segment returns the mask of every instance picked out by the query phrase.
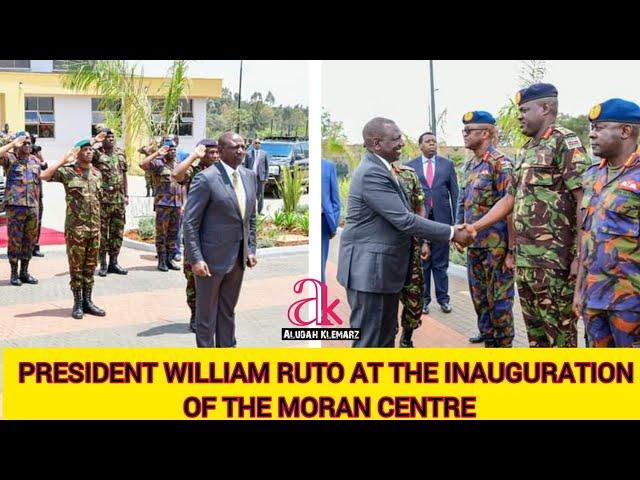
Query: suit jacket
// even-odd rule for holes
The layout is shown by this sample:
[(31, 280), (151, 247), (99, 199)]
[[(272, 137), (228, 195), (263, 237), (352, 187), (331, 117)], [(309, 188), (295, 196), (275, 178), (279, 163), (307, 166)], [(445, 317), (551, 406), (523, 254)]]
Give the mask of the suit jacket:
[(242, 257), (242, 264), (244, 269), (249, 254), (256, 254), (256, 178), (255, 173), (241, 166), (237, 167), (245, 190), (246, 203), (244, 220), (242, 217), (234, 189), (221, 161), (194, 176), (189, 192), (183, 223), (187, 259), (193, 264), (204, 259), (212, 274), (225, 274), (231, 271), (240, 253)]
[(259, 181), (263, 182), (267, 180), (269, 172), (269, 157), (267, 153), (261, 149), (259, 150), (254, 149), (246, 154), (244, 162), (245, 167), (250, 170), (254, 170), (254, 165), (257, 158), (258, 164), (258, 168), (257, 173)]
[(428, 186), (422, 161), (422, 156), (420, 156), (406, 164), (413, 168), (416, 172), (425, 192), (425, 202), (424, 202), (427, 218), (432, 209), (429, 204), (429, 199), (433, 199), (433, 217), (435, 221), (448, 224), (453, 226), (454, 220), (454, 212), (456, 211), (459, 191), (454, 163), (449, 160), (440, 156), (436, 156), (436, 168), (431, 188)]
[(339, 222), (341, 206), (336, 172), (334, 164), (328, 160), (322, 159), (322, 197), (321, 201), (322, 207), (322, 214), (326, 220), (331, 234), (335, 234), (337, 230)]
[(413, 236), (434, 241), (445, 242), (449, 240), (451, 232), (450, 226), (428, 220), (412, 213), (409, 203), (400, 186), (391, 173), (375, 155), (368, 151), (354, 173), (351, 180), (345, 228), (342, 233), (338, 265), (338, 282), (346, 288), (365, 292), (391, 294), (400, 292), (405, 282), (409, 268)]

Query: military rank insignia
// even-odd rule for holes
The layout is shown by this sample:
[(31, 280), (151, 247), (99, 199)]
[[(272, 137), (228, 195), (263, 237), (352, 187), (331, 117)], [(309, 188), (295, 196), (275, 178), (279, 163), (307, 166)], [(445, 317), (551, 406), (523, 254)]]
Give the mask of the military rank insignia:
[(600, 115), (601, 111), (601, 106), (602, 105), (598, 104), (594, 106), (590, 109), (589, 116), (589, 120), (593, 121), (597, 119)]

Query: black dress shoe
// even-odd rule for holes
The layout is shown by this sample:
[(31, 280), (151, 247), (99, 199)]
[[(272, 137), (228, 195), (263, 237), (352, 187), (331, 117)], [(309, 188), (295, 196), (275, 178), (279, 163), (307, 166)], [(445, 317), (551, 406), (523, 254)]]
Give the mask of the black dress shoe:
[(474, 337), (472, 337), (468, 339), (470, 343), (481, 343), (485, 341), (485, 338), (483, 334), (479, 334)]
[(484, 341), (484, 344), (485, 348), (498, 348), (498, 344), (496, 343), (494, 339), (488, 339)]
[(40, 251), (40, 247), (38, 246), (36, 246), (33, 251), (32, 254), (33, 257), (44, 257), (44, 253), (43, 255)]
[(450, 313), (452, 312), (452, 308), (449, 303), (443, 303), (445, 304), (440, 304), (440, 305), (442, 312), (446, 313)]
[(426, 304), (423, 308), (422, 313), (425, 314), (429, 314), (429, 306), (427, 305)]

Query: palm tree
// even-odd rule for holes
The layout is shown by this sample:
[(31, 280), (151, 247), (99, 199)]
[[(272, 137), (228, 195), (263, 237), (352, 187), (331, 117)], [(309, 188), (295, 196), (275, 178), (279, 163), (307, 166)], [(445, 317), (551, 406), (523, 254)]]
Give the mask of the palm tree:
[(189, 86), (187, 75), (188, 61), (178, 60), (173, 62), (162, 88), (163, 94), (160, 112), (155, 113), (144, 78), (143, 68), (136, 64), (129, 64), (124, 60), (95, 60), (87, 62), (73, 62), (62, 79), (63, 86), (68, 89), (98, 95), (101, 100), (98, 108), (112, 112), (106, 118), (107, 126), (119, 132), (124, 125), (125, 148), (128, 158), (134, 158), (136, 149), (133, 144), (134, 139), (141, 138), (145, 143), (157, 135), (168, 135), (177, 133), (178, 120), (181, 110), (180, 100), (186, 97)]

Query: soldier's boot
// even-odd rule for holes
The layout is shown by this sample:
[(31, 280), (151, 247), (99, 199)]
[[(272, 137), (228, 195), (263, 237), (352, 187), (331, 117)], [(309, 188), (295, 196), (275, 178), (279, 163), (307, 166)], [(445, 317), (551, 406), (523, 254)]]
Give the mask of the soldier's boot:
[(11, 273), (11, 279), (10, 281), (11, 285), (17, 286), (21, 286), (22, 284), (19, 277), (18, 272), (18, 260), (16, 259), (11, 259), (10, 261)]
[(403, 330), (399, 347), (404, 348), (413, 348), (414, 346), (412, 340), (412, 336), (413, 330), (411, 329), (403, 329)]
[(148, 187), (146, 187), (146, 197), (149, 197), (150, 195), (150, 188)]
[(99, 277), (106, 277), (108, 271), (106, 257), (106, 252), (102, 253), (101, 252), (99, 258), (100, 262), (100, 267), (98, 273)]
[(168, 268), (166, 262), (166, 254), (162, 254), (160, 253), (157, 255), (158, 259), (158, 270), (159, 270), (163, 272), (168, 272)]
[(189, 328), (194, 334), (196, 331), (196, 325), (195, 314), (195, 310), (191, 310), (191, 314), (189, 326)]
[(32, 253), (32, 256), (37, 257), (44, 257), (44, 253), (43, 255), (40, 251), (40, 246), (38, 245), (36, 245)]
[(82, 308), (84, 312), (92, 315), (99, 316), (105, 316), (106, 312), (97, 306), (93, 303), (91, 298), (92, 294), (92, 287), (83, 287), (83, 299)]
[(20, 276), (20, 280), (22, 283), (33, 284), (38, 284), (38, 280), (29, 274), (28, 270), (29, 260), (22, 259), (21, 261)]
[(121, 275), (127, 275), (128, 271), (120, 266), (118, 263), (118, 255), (116, 254), (110, 254), (109, 264), (108, 269), (108, 273), (113, 273)]
[(72, 290), (74, 298), (74, 303), (72, 313), (72, 317), (75, 319), (83, 319), (83, 306), (82, 291), (80, 288), (76, 288)]
[(180, 270), (180, 267), (173, 262), (173, 254), (168, 253), (167, 252), (165, 261), (167, 267), (172, 270)]

